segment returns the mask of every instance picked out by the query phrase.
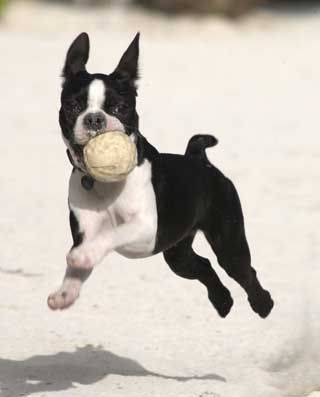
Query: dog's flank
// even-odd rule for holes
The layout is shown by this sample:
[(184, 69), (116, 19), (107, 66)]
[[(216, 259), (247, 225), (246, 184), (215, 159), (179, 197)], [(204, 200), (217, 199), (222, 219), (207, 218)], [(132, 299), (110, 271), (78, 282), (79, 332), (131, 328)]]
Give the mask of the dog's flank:
[[(217, 145), (217, 139), (210, 135), (195, 135), (190, 140), (184, 155), (160, 153), (140, 134), (136, 109), (136, 81), (138, 77), (139, 37), (138, 34), (123, 55), (114, 72), (109, 75), (87, 73), (86, 66), (89, 55), (89, 38), (84, 32), (74, 42), (68, 51), (63, 73), (64, 80), (61, 98), (60, 123), (64, 139), (67, 145), (74, 168), (69, 185), (70, 222), (74, 243), (67, 257), (67, 269), (62, 287), (48, 298), (48, 304), (53, 309), (66, 309), (78, 298), (81, 286), (96, 265), (110, 252), (114, 250), (129, 258), (145, 257), (162, 252), (165, 260), (173, 272), (184, 278), (198, 280), (207, 288), (209, 300), (222, 318), (228, 314), (233, 304), (230, 293), (220, 280), (207, 258), (201, 257), (193, 251), (192, 244), (197, 231), (203, 232), (217, 258), (219, 265), (246, 291), (251, 308), (262, 317), (266, 317), (274, 306), (269, 292), (261, 287), (251, 263), (250, 253), (245, 234), (244, 222), (240, 201), (234, 185), (207, 159), (206, 148)], [(86, 174), (81, 153), (84, 144), (95, 135), (120, 127), (130, 136), (137, 147), (138, 164), (124, 181), (111, 184), (96, 182), (88, 190), (81, 182)]]

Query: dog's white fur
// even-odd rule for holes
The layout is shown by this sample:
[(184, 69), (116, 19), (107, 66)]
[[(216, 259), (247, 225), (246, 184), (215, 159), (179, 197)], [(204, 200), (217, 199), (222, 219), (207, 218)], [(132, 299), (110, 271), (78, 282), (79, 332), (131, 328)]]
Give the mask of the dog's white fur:
[(89, 87), (88, 100), (88, 109), (96, 110), (100, 110), (103, 106), (105, 99), (106, 87), (102, 80), (96, 79), (94, 80), (93, 80)]

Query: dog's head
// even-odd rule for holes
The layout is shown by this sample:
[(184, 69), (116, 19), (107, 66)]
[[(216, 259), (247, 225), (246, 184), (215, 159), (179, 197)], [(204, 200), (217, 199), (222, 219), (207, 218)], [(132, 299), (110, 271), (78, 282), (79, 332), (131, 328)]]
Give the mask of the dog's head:
[(61, 97), (61, 107), (59, 115), (59, 119), (64, 139), (77, 166), (81, 161), (81, 149), (91, 138), (99, 134), (114, 130), (123, 131), (129, 135), (133, 134), (133, 140), (138, 130), (138, 116), (136, 110), (136, 83), (138, 76), (139, 32), (121, 58), (119, 63), (115, 70), (109, 75), (101, 74), (89, 74), (85, 68), (89, 57), (89, 36), (85, 33), (81, 33), (74, 41), (68, 50), (63, 73), (63, 87)]

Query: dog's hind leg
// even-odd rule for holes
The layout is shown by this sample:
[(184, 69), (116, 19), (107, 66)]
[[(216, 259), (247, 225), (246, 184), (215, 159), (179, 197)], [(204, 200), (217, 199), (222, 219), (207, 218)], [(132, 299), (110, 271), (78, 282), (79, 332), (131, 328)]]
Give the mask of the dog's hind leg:
[(220, 198), (216, 199), (217, 207), (212, 207), (206, 218), (204, 230), (206, 238), (217, 256), (218, 262), (224, 269), (230, 277), (234, 279), (247, 293), (249, 302), (253, 310), (263, 318), (267, 317), (272, 309), (274, 304), (269, 292), (263, 289), (257, 277), (255, 269), (251, 267), (251, 260), (249, 248), (245, 234), (243, 215), (239, 198), (235, 188), (231, 181), (225, 177), (220, 188)]
[(194, 238), (194, 234), (192, 234), (174, 246), (164, 252), (164, 257), (167, 263), (173, 272), (179, 276), (188, 279), (197, 279), (207, 288), (209, 299), (221, 317), (226, 317), (230, 311), (233, 304), (232, 298), (228, 289), (223, 285), (218, 276), (211, 266), (209, 260), (196, 254), (192, 248), (192, 243)]

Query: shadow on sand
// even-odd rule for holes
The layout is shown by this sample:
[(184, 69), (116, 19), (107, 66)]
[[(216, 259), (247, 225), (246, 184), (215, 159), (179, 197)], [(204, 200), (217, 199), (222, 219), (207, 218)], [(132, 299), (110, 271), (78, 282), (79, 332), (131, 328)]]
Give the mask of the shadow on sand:
[(179, 376), (168, 376), (149, 371), (143, 367), (137, 362), (131, 359), (118, 356), (99, 347), (88, 345), (78, 349), (74, 352), (62, 352), (52, 355), (44, 355), (34, 356), (24, 360), (18, 360), (0, 359), (0, 393), (1, 397), (23, 396), (31, 395), (35, 393), (66, 390), (74, 388), (76, 384), (88, 385), (96, 383), (111, 374), (125, 376), (151, 376), (163, 379), (169, 379), (181, 382), (192, 380), (210, 380), (226, 382), (224, 377), (214, 374), (187, 377)]

